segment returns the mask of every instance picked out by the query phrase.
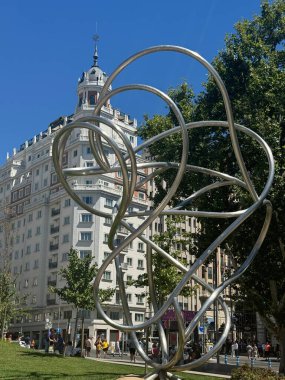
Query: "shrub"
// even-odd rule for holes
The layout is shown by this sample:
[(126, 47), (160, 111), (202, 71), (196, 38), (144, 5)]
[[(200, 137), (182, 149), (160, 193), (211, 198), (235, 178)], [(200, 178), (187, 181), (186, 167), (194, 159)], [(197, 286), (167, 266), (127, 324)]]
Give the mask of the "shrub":
[(280, 376), (275, 372), (270, 369), (259, 368), (255, 368), (251, 369), (248, 365), (245, 365), (241, 367), (233, 370), (232, 372), (231, 379), (234, 380), (281, 380), (281, 379), (285, 380), (284, 376)]

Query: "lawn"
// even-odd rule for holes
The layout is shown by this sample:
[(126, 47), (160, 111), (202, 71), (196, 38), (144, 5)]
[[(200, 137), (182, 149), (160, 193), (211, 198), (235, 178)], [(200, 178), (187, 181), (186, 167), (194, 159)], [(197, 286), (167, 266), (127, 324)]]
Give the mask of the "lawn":
[[(0, 342), (0, 379), (10, 380), (13, 379), (33, 379), (56, 380), (60, 379), (97, 380), (115, 380), (124, 375), (131, 374), (141, 375), (145, 372), (142, 367), (131, 366), (119, 364), (115, 364), (110, 362), (103, 362), (78, 358), (64, 357), (52, 354), (46, 354), (36, 351), (22, 348), (15, 343)], [(219, 378), (210, 376), (203, 376), (184, 374), (178, 375), (185, 380), (219, 380)]]

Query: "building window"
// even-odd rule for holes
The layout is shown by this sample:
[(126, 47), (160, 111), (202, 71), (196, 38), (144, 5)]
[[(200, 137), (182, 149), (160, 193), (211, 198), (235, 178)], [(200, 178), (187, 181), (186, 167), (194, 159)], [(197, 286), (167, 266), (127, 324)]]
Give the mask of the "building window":
[(138, 322), (143, 322), (144, 320), (144, 315), (143, 314), (135, 313), (135, 321)]
[(64, 223), (62, 224), (66, 225), (70, 224), (70, 216), (66, 216), (68, 217), (64, 217)]
[(27, 278), (24, 283), (24, 287), (27, 288), (28, 288), (29, 284), (29, 280)]
[(133, 262), (132, 258), (128, 257), (127, 258), (127, 265), (131, 267), (133, 266)]
[(115, 301), (116, 304), (121, 304), (121, 300), (119, 292), (116, 292)]
[(63, 238), (62, 242), (64, 243), (68, 243), (69, 241), (69, 234), (65, 234), (64, 236), (63, 234)]
[(92, 214), (81, 214), (81, 222), (86, 223), (91, 223), (92, 221)]
[(112, 223), (112, 217), (105, 217), (105, 223), (103, 224), (110, 226)]
[(30, 264), (28, 261), (25, 265), (25, 271), (29, 271), (30, 269)]
[(27, 246), (26, 250), (26, 254), (30, 254), (31, 252), (31, 247), (29, 246)]
[(127, 283), (132, 281), (132, 276), (131, 275), (127, 275)]
[(113, 206), (113, 199), (107, 198), (105, 200), (105, 207), (107, 207), (112, 208)]
[(45, 166), (45, 171), (47, 172), (49, 169), (49, 165), (47, 163)]
[(83, 259), (87, 257), (87, 256), (91, 256), (91, 251), (89, 250), (81, 250), (79, 251), (80, 259)]
[(91, 161), (87, 161), (85, 162), (86, 166), (87, 167), (93, 167), (93, 162)]
[(85, 241), (91, 241), (92, 239), (92, 233), (90, 232), (81, 232), (80, 235), (80, 240)]
[(137, 304), (143, 304), (144, 302), (144, 296), (140, 294), (135, 295), (137, 296)]
[(37, 219), (40, 219), (42, 216), (42, 212), (43, 211), (39, 210), (37, 212)]
[(212, 267), (208, 267), (208, 279), (213, 279), (213, 268)]
[(120, 315), (119, 311), (110, 311), (110, 319), (114, 320), (118, 320), (120, 319)]
[(70, 199), (65, 199), (64, 203), (64, 207), (69, 207), (71, 203)]
[(68, 261), (68, 257), (69, 253), (67, 252), (66, 252), (62, 254), (62, 261)]
[(86, 150), (86, 154), (91, 154), (91, 147), (87, 147)]
[(126, 296), (128, 304), (129, 303), (133, 302), (132, 301), (132, 294), (131, 293), (127, 293)]
[(109, 234), (108, 236), (108, 234), (104, 234), (104, 243), (108, 243)]
[(110, 254), (110, 252), (104, 252), (104, 257), (103, 261), (107, 259)]
[(34, 262), (34, 269), (35, 269), (39, 268), (39, 261), (37, 258)]
[(73, 157), (76, 157), (77, 155), (77, 150), (74, 150), (73, 153)]
[(129, 139), (131, 143), (134, 143), (134, 136), (130, 135), (129, 134)]
[(35, 246), (35, 252), (39, 252), (40, 250), (40, 243), (36, 243)]
[(141, 192), (138, 193), (139, 197), (140, 200), (144, 200), (145, 198), (145, 194)]
[(140, 259), (139, 258), (138, 263), (137, 269), (144, 269), (144, 261)]
[(36, 176), (40, 175), (39, 174), (39, 169), (36, 169)]
[(39, 226), (37, 226), (36, 231), (36, 235), (40, 235), (41, 233), (41, 227)]
[(58, 181), (58, 177), (56, 173), (52, 173), (51, 176), (51, 183), (52, 185), (57, 183)]
[(140, 242), (138, 244), (138, 251), (140, 252), (144, 252), (144, 244)]
[(48, 179), (44, 179), (43, 184), (43, 185), (45, 188), (48, 184)]
[(28, 217), (28, 222), (34, 221), (33, 220), (33, 214), (29, 214)]
[(85, 202), (87, 204), (93, 204), (93, 200), (92, 196), (83, 196), (82, 198), (84, 203)]
[(103, 280), (107, 281), (111, 281), (111, 272), (109, 271), (105, 271), (103, 274)]

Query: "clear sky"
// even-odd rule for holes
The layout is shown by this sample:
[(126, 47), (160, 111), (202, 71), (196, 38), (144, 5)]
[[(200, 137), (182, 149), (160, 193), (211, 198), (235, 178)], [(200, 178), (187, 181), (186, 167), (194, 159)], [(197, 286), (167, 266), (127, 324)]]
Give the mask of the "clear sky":
[[(5, 162), (6, 152), (12, 152), (13, 147), (19, 148), (22, 143), (47, 128), (50, 123), (62, 115), (71, 115), (74, 111), (77, 99), (76, 95), (77, 81), (83, 71), (91, 66), (94, 47), (92, 36), (97, 32), (100, 36), (99, 47), (99, 65), (108, 75), (126, 58), (138, 51), (151, 46), (163, 44), (180, 45), (198, 52), (211, 62), (218, 51), (223, 49), (225, 34), (233, 32), (234, 23), (245, 18), (251, 18), (260, 12), (260, 0), (130, 0), (110, 0), (106, 1), (90, 0), (0, 0), (0, 74), (1, 78), (0, 109), (1, 136), (0, 141), (0, 163)], [(149, 57), (145, 57), (128, 69), (113, 83), (113, 87), (133, 83), (143, 83), (155, 86), (164, 91), (179, 84), (185, 79), (198, 92), (201, 88), (201, 84), (206, 78), (206, 72), (190, 59), (171, 53), (162, 53)], [(141, 121), (143, 115), (164, 112), (165, 106), (151, 94), (129, 92), (111, 99), (111, 104)]]

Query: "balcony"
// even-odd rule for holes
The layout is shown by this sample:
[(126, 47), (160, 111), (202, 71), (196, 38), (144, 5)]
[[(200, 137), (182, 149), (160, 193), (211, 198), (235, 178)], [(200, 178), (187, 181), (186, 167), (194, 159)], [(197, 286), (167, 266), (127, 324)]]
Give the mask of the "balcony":
[(52, 209), (51, 214), (51, 216), (55, 216), (60, 214), (60, 209), (59, 208), (57, 209)]
[(54, 280), (48, 280), (47, 283), (48, 286), (56, 286), (57, 282), (56, 279)]
[(49, 269), (54, 269), (58, 267), (58, 262), (49, 262)]
[(56, 244), (50, 244), (50, 251), (58, 250), (59, 244), (58, 243)]
[(52, 226), (50, 229), (50, 234), (58, 233), (59, 231), (59, 226), (54, 226), (56, 227)]

